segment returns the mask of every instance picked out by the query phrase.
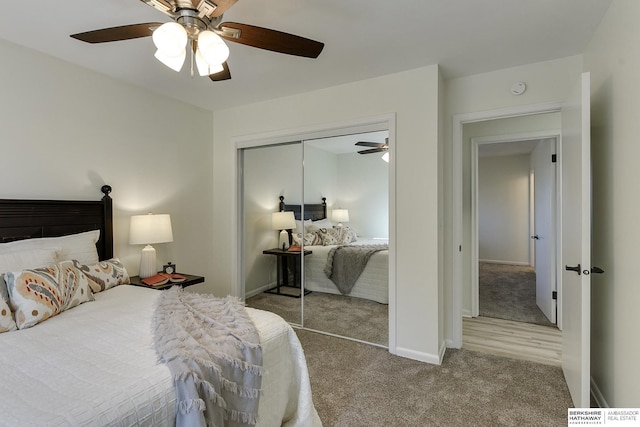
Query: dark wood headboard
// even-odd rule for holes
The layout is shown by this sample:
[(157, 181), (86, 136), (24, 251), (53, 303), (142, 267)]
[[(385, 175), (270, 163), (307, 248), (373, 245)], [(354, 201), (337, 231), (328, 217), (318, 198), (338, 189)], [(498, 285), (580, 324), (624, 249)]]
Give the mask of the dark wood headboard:
[[(326, 198), (322, 197), (322, 203), (316, 204), (304, 204), (304, 220), (318, 220), (323, 219), (327, 217), (327, 211)], [(301, 205), (289, 204), (284, 204), (284, 196), (279, 196), (280, 201), (279, 206), (279, 211), (293, 211), (295, 216), (296, 220), (301, 220), (302, 213), (302, 209)]]
[(0, 242), (7, 242), (25, 239), (45, 237), (56, 237), (100, 229), (100, 238), (96, 244), (100, 260), (113, 258), (113, 225), (112, 200), (109, 194), (112, 190), (110, 186), (105, 185), (100, 189), (104, 195), (100, 201), (43, 200), (0, 199)]

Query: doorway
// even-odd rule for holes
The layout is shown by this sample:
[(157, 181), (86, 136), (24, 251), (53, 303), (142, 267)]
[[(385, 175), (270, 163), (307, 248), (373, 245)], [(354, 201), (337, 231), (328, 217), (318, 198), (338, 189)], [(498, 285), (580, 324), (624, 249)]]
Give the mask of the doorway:
[[(465, 312), (472, 317), (482, 316), (555, 327), (556, 319), (556, 265), (557, 249), (556, 224), (558, 216), (556, 199), (557, 187), (555, 166), (557, 140), (560, 131), (554, 130), (471, 138), (471, 309)], [(555, 117), (549, 116), (546, 120), (553, 125)], [(474, 131), (472, 124), (466, 132), (473, 135)]]
[[(478, 246), (473, 240), (471, 206), (471, 176), (472, 172), (471, 149), (471, 139), (501, 135), (505, 137), (515, 134), (531, 134), (544, 131), (548, 134), (558, 135), (561, 126), (559, 114), (561, 104), (546, 104), (542, 105), (526, 106), (503, 110), (463, 114), (454, 117), (453, 144), (454, 169), (453, 174), (453, 206), (454, 218), (453, 241), (458, 243), (452, 247), (453, 251), (453, 315), (452, 347), (458, 348), (462, 346), (463, 317), (472, 317), (472, 307), (477, 306), (476, 293), (471, 290), (472, 278), (477, 276), (477, 270), (472, 267), (478, 256)], [(473, 135), (464, 132), (474, 126), (480, 131)], [(538, 139), (544, 135), (533, 135)], [(529, 239), (529, 229), (525, 235)], [(496, 130), (496, 124), (502, 126)], [(561, 231), (557, 227), (556, 232)]]

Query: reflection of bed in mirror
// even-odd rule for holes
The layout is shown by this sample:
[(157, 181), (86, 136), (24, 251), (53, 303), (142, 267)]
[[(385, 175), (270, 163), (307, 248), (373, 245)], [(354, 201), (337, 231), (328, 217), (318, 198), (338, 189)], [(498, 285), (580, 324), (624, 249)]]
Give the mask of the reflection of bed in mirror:
[[(325, 273), (328, 258), (332, 250), (338, 246), (365, 246), (370, 247), (384, 245), (388, 245), (388, 239), (368, 238), (357, 236), (357, 240), (344, 245), (325, 245), (317, 239), (310, 245), (304, 245), (305, 250), (311, 250), (312, 254), (305, 257), (304, 273), (306, 289), (313, 292), (321, 292), (331, 294), (351, 296), (388, 304), (388, 279), (389, 253), (388, 248), (383, 250), (375, 249), (369, 258), (364, 268), (348, 293), (341, 292), (337, 285)], [(293, 211), (296, 218), (298, 232), (304, 228), (306, 236), (317, 231), (315, 230), (334, 226), (327, 218), (327, 207), (325, 197), (320, 204), (305, 204), (303, 210), (301, 205), (291, 204), (285, 204), (283, 196), (280, 196), (280, 211)]]

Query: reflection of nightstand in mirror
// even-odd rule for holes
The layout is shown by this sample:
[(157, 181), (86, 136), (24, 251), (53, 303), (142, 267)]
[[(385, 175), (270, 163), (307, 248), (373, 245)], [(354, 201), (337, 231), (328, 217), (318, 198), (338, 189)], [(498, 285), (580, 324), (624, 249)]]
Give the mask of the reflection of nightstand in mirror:
[(186, 280), (179, 282), (174, 283), (170, 282), (163, 285), (157, 286), (150, 286), (143, 283), (141, 277), (137, 276), (130, 277), (130, 284), (135, 286), (139, 286), (153, 289), (157, 289), (162, 290), (167, 289), (175, 285), (183, 287), (182, 288), (205, 282), (205, 278), (201, 276), (191, 275), (182, 273), (178, 273), (181, 275), (186, 277)]
[[(273, 255), (277, 257), (277, 278), (276, 287), (264, 292), (268, 293), (296, 298), (300, 298), (300, 293), (294, 294), (281, 292), (281, 288), (285, 287), (288, 288), (300, 289), (302, 287), (300, 283), (300, 257), (301, 251), (297, 251), (285, 250), (277, 248), (267, 250), (263, 250), (263, 254)], [(289, 270), (291, 270), (293, 275), (293, 283), (289, 285)], [(304, 250), (304, 256), (311, 254), (312, 250)], [(304, 295), (308, 294), (312, 291), (304, 290)], [(289, 260), (291, 260), (291, 265), (289, 265)]]

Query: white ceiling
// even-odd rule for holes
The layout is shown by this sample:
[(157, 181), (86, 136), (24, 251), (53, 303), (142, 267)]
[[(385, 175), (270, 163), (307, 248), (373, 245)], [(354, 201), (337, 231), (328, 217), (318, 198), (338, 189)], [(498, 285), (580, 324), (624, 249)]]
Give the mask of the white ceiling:
[(478, 156), (481, 157), (510, 156), (529, 154), (531, 154), (537, 145), (546, 139), (537, 139), (533, 140), (519, 141), (480, 144), (478, 147)]
[(233, 80), (213, 83), (206, 77), (190, 77), (187, 67), (179, 75), (155, 60), (153, 56), (155, 49), (150, 38), (92, 45), (69, 38), (70, 34), (108, 27), (154, 21), (165, 22), (168, 17), (137, 0), (32, 0), (11, 3), (0, 16), (0, 38), (19, 44), (151, 90), (212, 110), (280, 97), (429, 65), (440, 64), (447, 79), (519, 65), (553, 59), (581, 53), (612, 0), (389, 0), (239, 0), (225, 15), (223, 20), (262, 26), (325, 42), (325, 48), (318, 59), (294, 57), (231, 43), (229, 64)]
[(385, 143), (388, 135), (388, 131), (378, 131), (376, 132), (372, 132), (324, 138), (313, 140), (305, 140), (304, 143), (310, 145), (322, 150), (336, 154), (354, 153), (358, 151), (367, 149), (372, 147), (363, 147), (355, 145), (357, 142), (361, 141), (379, 143)]

